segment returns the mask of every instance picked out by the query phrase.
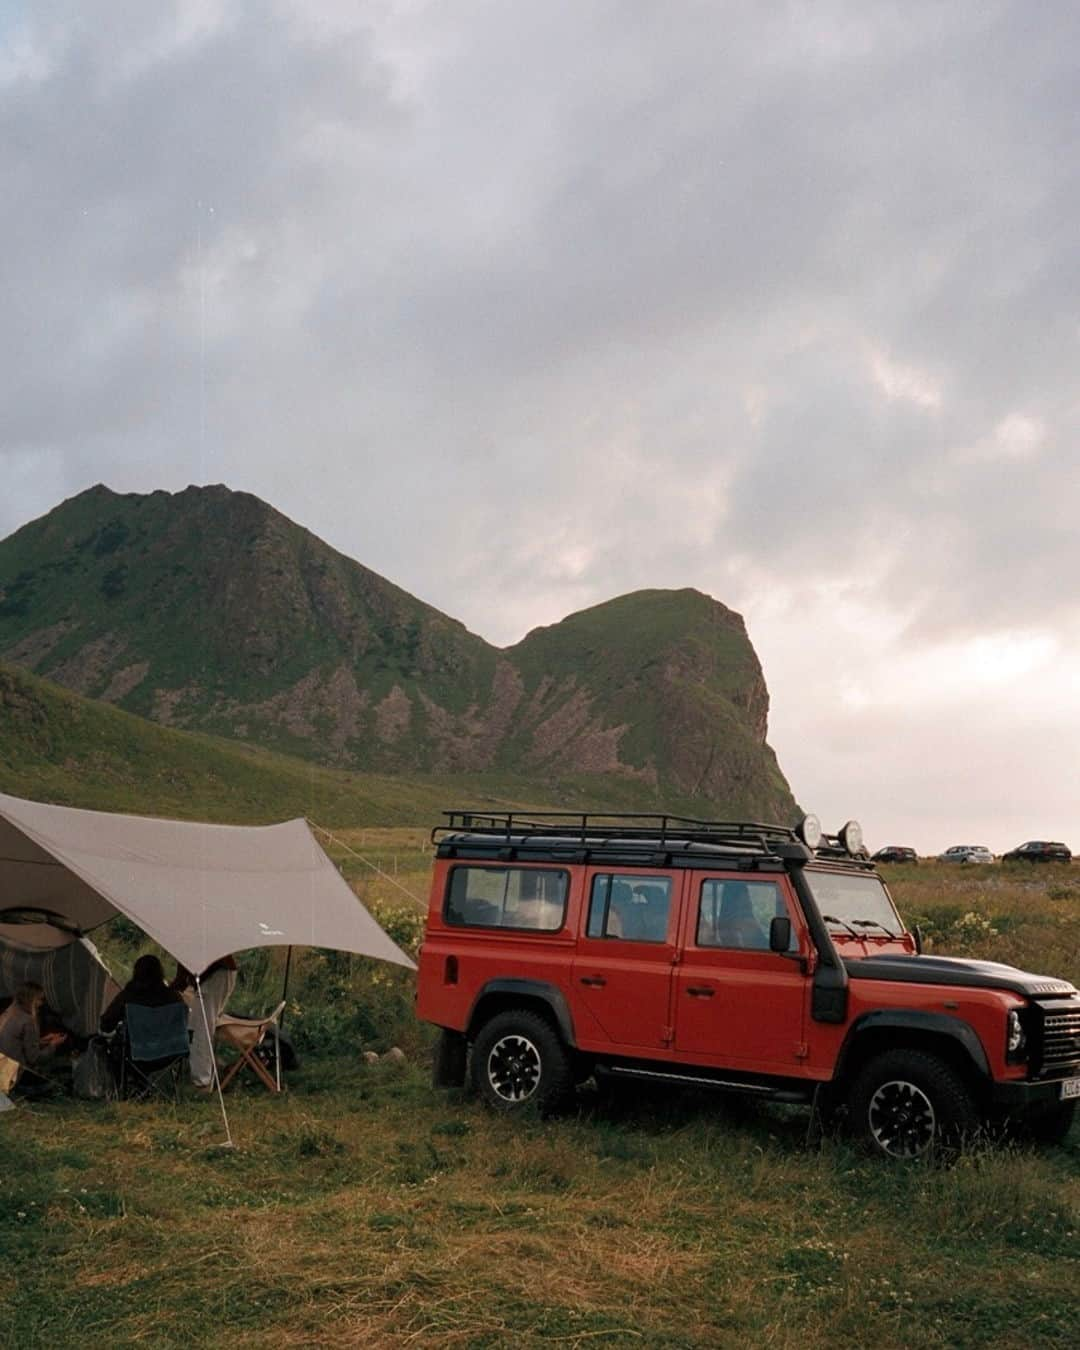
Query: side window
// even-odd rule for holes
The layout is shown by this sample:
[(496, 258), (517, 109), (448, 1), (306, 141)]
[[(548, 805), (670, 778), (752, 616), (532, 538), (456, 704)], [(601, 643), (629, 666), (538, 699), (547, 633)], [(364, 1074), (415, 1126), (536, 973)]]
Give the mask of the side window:
[(458, 926), (498, 927), (553, 932), (564, 926), (569, 873), (561, 870), (460, 866), (452, 869), (444, 907), (444, 922)]
[[(699, 905), (696, 943), (700, 947), (742, 948), (767, 951), (769, 947), (769, 931), (772, 918), (788, 914), (779, 886), (772, 881), (760, 881), (707, 879), (702, 884)], [(793, 928), (789, 950), (797, 950), (797, 939)]]
[(671, 878), (600, 874), (593, 878), (586, 933), (590, 937), (646, 942), (664, 942), (667, 936), (671, 891)]

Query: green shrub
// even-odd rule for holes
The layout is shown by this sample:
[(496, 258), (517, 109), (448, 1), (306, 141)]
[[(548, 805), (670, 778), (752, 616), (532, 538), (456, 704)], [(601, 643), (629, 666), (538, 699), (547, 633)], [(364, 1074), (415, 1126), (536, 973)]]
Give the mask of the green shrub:
[(926, 950), (946, 955), (986, 955), (1000, 934), (995, 922), (973, 910), (943, 907), (930, 915), (912, 916), (911, 922), (919, 925), (922, 931)]

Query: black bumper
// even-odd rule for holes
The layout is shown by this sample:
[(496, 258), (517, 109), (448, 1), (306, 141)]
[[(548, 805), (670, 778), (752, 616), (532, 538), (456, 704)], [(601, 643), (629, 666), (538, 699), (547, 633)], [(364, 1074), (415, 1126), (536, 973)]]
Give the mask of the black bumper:
[(1046, 1107), (1061, 1102), (1061, 1086), (1063, 1079), (1031, 1081), (1022, 1080), (1005, 1082), (998, 1082), (993, 1085), (992, 1100), (996, 1103), (1015, 1109)]

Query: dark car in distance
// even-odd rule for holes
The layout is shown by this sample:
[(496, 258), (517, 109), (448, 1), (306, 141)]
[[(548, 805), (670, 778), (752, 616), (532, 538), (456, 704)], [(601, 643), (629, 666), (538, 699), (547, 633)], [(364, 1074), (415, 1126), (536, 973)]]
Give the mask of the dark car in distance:
[(1053, 841), (1028, 841), (1017, 848), (1004, 854), (1002, 860), (1006, 862), (1016, 861), (1037, 862), (1071, 862), (1072, 854), (1070, 850), (1064, 843)]
[(872, 860), (876, 862), (897, 863), (917, 863), (918, 859), (915, 849), (901, 846), (886, 846), (876, 851), (872, 856)]

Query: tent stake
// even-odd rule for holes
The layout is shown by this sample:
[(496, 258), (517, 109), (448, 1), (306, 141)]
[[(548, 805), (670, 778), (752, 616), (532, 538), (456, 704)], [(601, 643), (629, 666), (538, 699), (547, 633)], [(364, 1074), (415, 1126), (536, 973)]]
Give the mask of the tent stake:
[(203, 1022), (207, 1037), (212, 1065), (212, 1083), (216, 1089), (223, 1119), (226, 1136), (225, 1142), (219, 1146), (230, 1149), (235, 1147), (232, 1137), (222, 1091), (214, 1047), (214, 1040), (209, 1028), (208, 1019), (202, 992), (200, 976), (196, 975), (195, 980), (197, 994), (202, 1013)]

